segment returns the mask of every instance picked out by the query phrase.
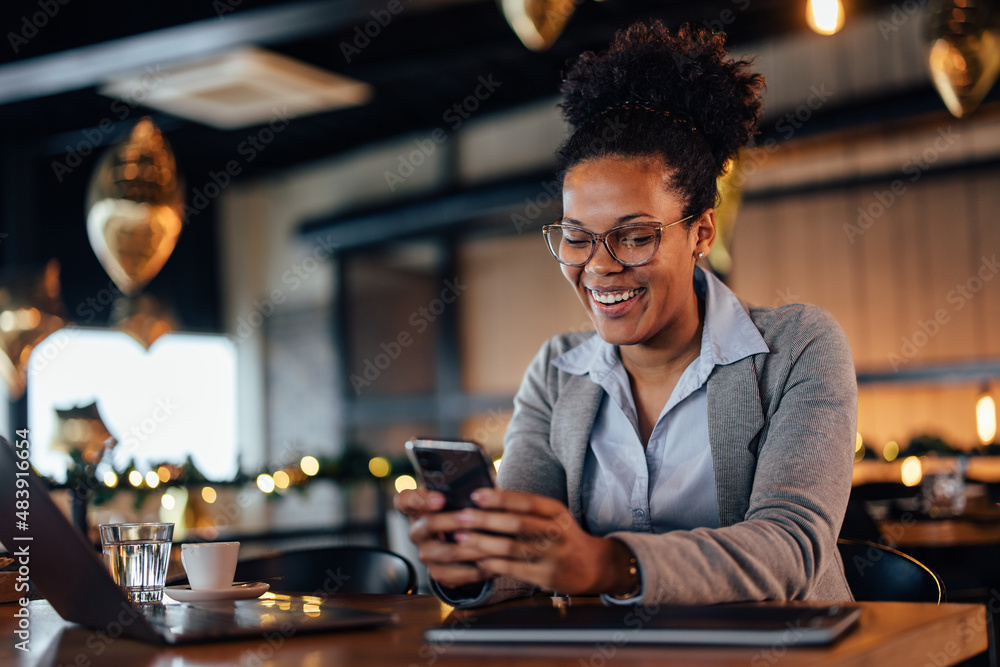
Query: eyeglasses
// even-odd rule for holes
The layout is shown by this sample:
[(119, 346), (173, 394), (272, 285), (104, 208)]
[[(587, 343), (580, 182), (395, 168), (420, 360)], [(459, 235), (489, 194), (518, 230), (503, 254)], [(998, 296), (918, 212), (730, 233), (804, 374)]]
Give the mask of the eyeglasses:
[(597, 234), (573, 225), (557, 224), (543, 226), (542, 231), (546, 239), (549, 250), (555, 259), (562, 264), (570, 266), (583, 266), (591, 260), (595, 253), (598, 241), (602, 241), (613, 259), (625, 266), (639, 266), (652, 260), (658, 249), (662, 230), (689, 220), (693, 215), (671, 223), (631, 223), (615, 227), (602, 234)]

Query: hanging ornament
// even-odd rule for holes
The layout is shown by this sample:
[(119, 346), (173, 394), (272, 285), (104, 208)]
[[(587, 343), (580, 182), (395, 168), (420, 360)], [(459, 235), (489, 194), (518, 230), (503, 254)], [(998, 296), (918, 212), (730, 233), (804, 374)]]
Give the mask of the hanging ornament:
[(101, 461), (105, 452), (118, 443), (108, 430), (99, 412), (96, 402), (89, 403), (89, 405), (55, 410), (57, 418), (53, 438), (50, 444), (51, 450), (69, 454), (78, 452), (84, 464), (95, 465)]
[(28, 362), (35, 347), (51, 334), (65, 326), (64, 311), (60, 297), (59, 264), (53, 258), (40, 274), (20, 274), (10, 281), (0, 286), (0, 374), (7, 385), (9, 400), (17, 400), (22, 396), (26, 386)]
[(563, 30), (576, 5), (579, 0), (500, 0), (502, 12), (508, 23), (525, 46), (535, 51), (543, 51), (552, 46)]
[(100, 160), (90, 183), (87, 204), (87, 226), (90, 243), (102, 265), (116, 285), (127, 295), (136, 295), (160, 270), (174, 249), (183, 224), (183, 189), (172, 150), (152, 120), (145, 116), (133, 129), (127, 140), (111, 148)]
[(716, 237), (707, 259), (714, 273), (723, 277), (729, 274), (732, 267), (732, 259), (729, 251), (731, 244), (737, 215), (742, 199), (742, 192), (745, 181), (745, 175), (742, 167), (744, 160), (744, 153), (742, 150), (736, 157), (728, 161), (722, 174), (716, 181), (720, 199), (715, 209), (716, 215)]
[(148, 350), (158, 338), (177, 329), (177, 321), (172, 311), (159, 300), (148, 294), (141, 294), (134, 297), (119, 297), (113, 304), (109, 320), (111, 326), (129, 335)]
[(995, 2), (984, 0), (939, 0), (930, 7), (927, 31), (929, 47), (929, 65), (933, 82), (949, 111), (956, 117), (966, 116), (975, 110), (991, 88), (1000, 72), (1000, 13)]

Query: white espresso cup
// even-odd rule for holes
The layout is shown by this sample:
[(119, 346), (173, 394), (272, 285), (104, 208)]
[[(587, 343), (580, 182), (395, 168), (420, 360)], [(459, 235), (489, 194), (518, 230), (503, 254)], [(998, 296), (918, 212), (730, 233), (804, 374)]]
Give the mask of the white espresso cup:
[(191, 590), (215, 590), (226, 589), (232, 586), (238, 558), (239, 542), (221, 542), (217, 543), (198, 543), (181, 545), (181, 559)]

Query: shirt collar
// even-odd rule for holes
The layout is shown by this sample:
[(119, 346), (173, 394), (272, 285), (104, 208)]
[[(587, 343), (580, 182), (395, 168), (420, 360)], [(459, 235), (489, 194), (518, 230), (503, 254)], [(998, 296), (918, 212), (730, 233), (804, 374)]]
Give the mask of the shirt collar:
[[(731, 364), (754, 354), (768, 353), (769, 349), (760, 333), (734, 293), (712, 274), (695, 267), (694, 274), (694, 286), (696, 293), (705, 303), (705, 323), (702, 336), (700, 362), (708, 370), (717, 365)], [(599, 381), (617, 368), (620, 364), (617, 346), (606, 343), (598, 335), (594, 335), (552, 361), (557, 368), (571, 374), (578, 375), (591, 374), (593, 381)]]

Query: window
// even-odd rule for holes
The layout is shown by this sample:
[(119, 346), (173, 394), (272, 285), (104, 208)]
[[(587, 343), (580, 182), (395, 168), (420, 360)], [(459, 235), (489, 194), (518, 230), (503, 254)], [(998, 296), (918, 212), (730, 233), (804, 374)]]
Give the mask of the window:
[(160, 462), (182, 463), (189, 455), (199, 470), (210, 479), (232, 479), (238, 471), (236, 396), (236, 351), (234, 343), (225, 336), (175, 333), (161, 336), (148, 351), (123, 332), (69, 327), (49, 336), (33, 353), (29, 364), (28, 413), (33, 465), (43, 474), (64, 482), (68, 458), (50, 446), (59, 424), (56, 411), (84, 407), (94, 402), (106, 427), (118, 442), (113, 451), (114, 468), (120, 469), (133, 459), (141, 472)]

